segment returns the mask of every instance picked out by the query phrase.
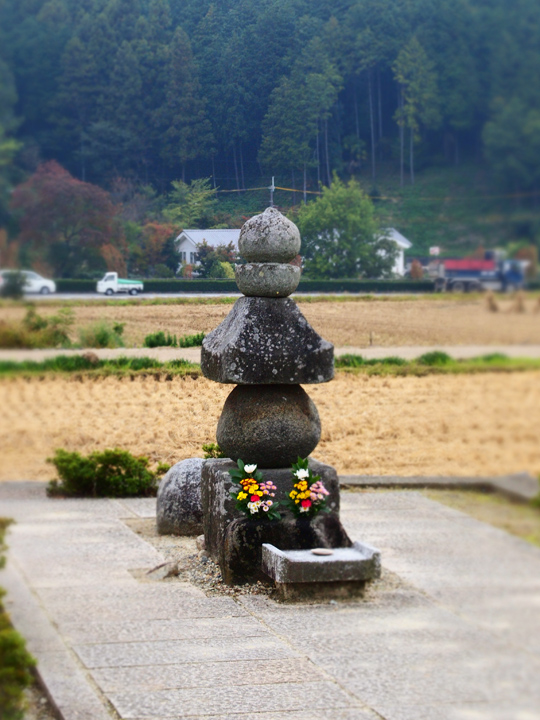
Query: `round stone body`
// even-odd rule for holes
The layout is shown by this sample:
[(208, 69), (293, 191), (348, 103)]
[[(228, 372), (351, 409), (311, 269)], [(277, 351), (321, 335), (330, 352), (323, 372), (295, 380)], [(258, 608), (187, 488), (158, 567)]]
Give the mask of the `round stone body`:
[(300, 280), (301, 268), (289, 264), (277, 263), (249, 263), (244, 265), (235, 265), (235, 275), (238, 288), (247, 297), (286, 297), (296, 290)]
[(300, 250), (301, 242), (300, 234), (296, 225), (289, 220), (274, 208), (267, 208), (263, 213), (253, 217), (244, 224), (241, 230), (238, 243), (240, 256), (249, 262), (258, 263), (287, 263), (297, 256)]
[(235, 461), (241, 459), (247, 464), (255, 463), (261, 468), (287, 468), (300, 457), (307, 458), (318, 444), (321, 432), (320, 420), (316, 407), (305, 391), (298, 385), (260, 385), (258, 386), (238, 386), (231, 392), (226, 401), (217, 428), (217, 440), (224, 455)]

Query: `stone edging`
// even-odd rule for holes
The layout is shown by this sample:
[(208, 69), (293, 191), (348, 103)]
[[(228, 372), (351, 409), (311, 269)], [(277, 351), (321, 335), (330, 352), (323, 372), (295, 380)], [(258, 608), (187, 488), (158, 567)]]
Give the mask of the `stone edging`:
[(339, 475), (341, 487), (392, 488), (429, 488), (478, 490), (492, 492), (497, 492), (513, 500), (528, 502), (540, 494), (540, 486), (538, 480), (526, 472), (492, 477), (421, 476), (404, 477), (396, 476)]

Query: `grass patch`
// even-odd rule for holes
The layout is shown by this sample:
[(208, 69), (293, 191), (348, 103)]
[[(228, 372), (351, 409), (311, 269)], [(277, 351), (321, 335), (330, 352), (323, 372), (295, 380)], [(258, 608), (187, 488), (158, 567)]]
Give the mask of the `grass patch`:
[(21, 375), (38, 375), (46, 373), (82, 373), (95, 376), (104, 375), (128, 375), (141, 374), (154, 371), (173, 375), (200, 375), (200, 365), (181, 359), (162, 362), (156, 359), (147, 357), (121, 357), (110, 359), (99, 359), (86, 355), (60, 355), (40, 362), (32, 361), (26, 361), (18, 362), (5, 360), (0, 362), (0, 376)]
[(70, 342), (68, 332), (74, 321), (74, 311), (68, 307), (61, 307), (57, 314), (46, 319), (40, 316), (32, 305), (25, 304), (27, 311), (21, 323), (0, 321), (0, 348), (32, 349), (45, 348), (70, 347)]
[(100, 320), (80, 328), (78, 332), (80, 345), (85, 348), (116, 348), (124, 346), (122, 336), (125, 324), (121, 323), (112, 323), (106, 320)]
[(459, 510), (481, 521), (497, 527), (536, 545), (540, 547), (540, 507), (513, 502), (497, 494), (485, 493), (471, 491), (427, 489), (421, 491), (426, 497)]
[[(520, 372), (540, 369), (540, 358), (510, 358), (502, 354), (494, 353), (464, 360), (455, 360), (445, 353), (426, 353), (413, 361), (394, 356), (375, 359), (368, 359), (358, 355), (349, 354), (340, 356), (335, 359), (335, 366), (338, 371), (367, 374), (369, 375), (422, 376), (433, 374), (452, 374), (492, 372)], [(22, 361), (0, 360), (0, 377), (5, 376), (25, 375), (32, 376), (50, 373), (78, 373), (92, 376), (131, 375), (151, 373), (157, 375), (189, 375), (193, 377), (201, 375), (200, 365), (183, 359), (176, 359), (163, 362), (149, 357), (122, 357), (107, 359), (97, 359), (92, 353), (77, 355), (61, 355), (41, 361)]]
[(345, 355), (335, 358), (335, 368), (349, 372), (360, 372), (372, 375), (422, 376), (432, 374), (451, 374), (493, 372), (514, 372), (540, 369), (540, 358), (510, 358), (502, 354), (494, 353), (468, 359), (454, 359), (445, 353), (437, 351), (422, 355), (414, 360), (407, 361), (397, 357), (392, 357), (377, 359), (366, 359), (358, 355)]

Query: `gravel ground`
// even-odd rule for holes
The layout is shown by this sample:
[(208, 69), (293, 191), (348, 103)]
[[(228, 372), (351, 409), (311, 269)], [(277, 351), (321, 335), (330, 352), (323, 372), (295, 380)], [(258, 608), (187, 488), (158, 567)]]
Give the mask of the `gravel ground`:
[[(252, 585), (230, 586), (224, 584), (219, 567), (208, 557), (204, 551), (197, 548), (197, 538), (181, 536), (157, 535), (155, 518), (123, 520), (128, 527), (154, 546), (165, 557), (165, 562), (150, 571), (133, 572), (140, 582), (164, 581), (163, 582), (187, 581), (198, 587), (208, 596), (223, 596), (236, 597), (244, 595), (265, 595), (276, 600), (276, 595), (273, 583), (258, 582)], [(357, 601), (373, 604), (384, 602), (385, 595), (399, 588), (403, 588), (407, 585), (396, 575), (383, 569), (381, 578), (368, 584), (362, 597)], [(321, 604), (315, 599), (314, 604)], [(338, 602), (332, 599), (330, 603)]]

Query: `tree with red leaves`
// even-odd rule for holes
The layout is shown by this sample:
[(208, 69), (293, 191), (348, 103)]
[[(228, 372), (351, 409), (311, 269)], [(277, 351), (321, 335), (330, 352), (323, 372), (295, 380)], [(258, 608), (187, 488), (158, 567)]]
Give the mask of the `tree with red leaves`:
[[(157, 264), (167, 264), (166, 247), (169, 241), (178, 235), (178, 229), (170, 224), (164, 224), (156, 222), (148, 222), (142, 227), (143, 241), (143, 251), (144, 257), (147, 263), (147, 270), (152, 274)], [(178, 258), (175, 265), (178, 266)]]
[(103, 247), (113, 246), (121, 249), (123, 242), (122, 229), (117, 217), (120, 209), (113, 204), (108, 193), (95, 185), (77, 180), (55, 161), (49, 161), (39, 166), (36, 171), (29, 179), (14, 190), (10, 208), (18, 213), (20, 226), (19, 241), (29, 254), (46, 261), (53, 267), (56, 277), (72, 277), (85, 270), (103, 267)]

